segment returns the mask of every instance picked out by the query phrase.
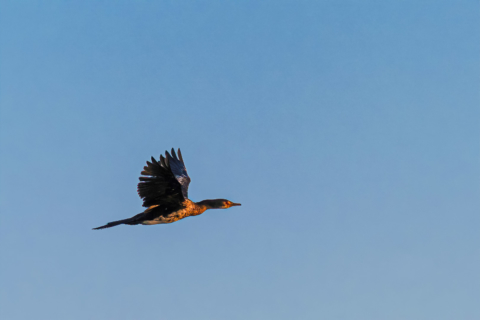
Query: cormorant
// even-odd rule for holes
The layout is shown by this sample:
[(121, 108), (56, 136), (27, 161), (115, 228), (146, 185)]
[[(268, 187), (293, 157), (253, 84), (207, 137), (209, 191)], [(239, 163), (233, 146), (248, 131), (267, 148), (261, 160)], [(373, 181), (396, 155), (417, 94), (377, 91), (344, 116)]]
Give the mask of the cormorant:
[(141, 173), (137, 189), (139, 195), (143, 200), (143, 207), (147, 208), (145, 211), (127, 219), (110, 222), (103, 226), (95, 228), (93, 230), (108, 228), (122, 224), (133, 225), (141, 224), (148, 225), (171, 223), (187, 217), (199, 215), (208, 209), (225, 209), (235, 206), (240, 206), (241, 204), (232, 202), (224, 199), (205, 200), (198, 202), (194, 202), (188, 199), (188, 187), (191, 180), (187, 172), (180, 149), (178, 149), (178, 158), (172, 147), (171, 155), (166, 151), (164, 157), (160, 154), (160, 161), (156, 161), (152, 156), (151, 162), (147, 161), (147, 165)]

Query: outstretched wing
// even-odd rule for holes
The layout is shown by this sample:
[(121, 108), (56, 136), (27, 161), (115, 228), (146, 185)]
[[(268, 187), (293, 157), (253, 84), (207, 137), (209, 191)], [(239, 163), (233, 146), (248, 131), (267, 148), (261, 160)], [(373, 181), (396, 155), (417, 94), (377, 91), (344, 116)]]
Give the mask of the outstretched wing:
[(161, 154), (160, 161), (156, 161), (152, 156), (151, 163), (147, 161), (147, 165), (141, 173), (140, 181), (137, 188), (139, 196), (143, 199), (143, 207), (149, 207), (155, 205), (180, 206), (183, 201), (187, 198), (188, 185), (190, 180), (186, 171), (180, 151), (179, 151), (180, 161), (177, 157), (172, 149), (173, 158), (167, 151), (165, 159)]
[(177, 180), (181, 185), (184, 198), (188, 199), (188, 190), (189, 184), (191, 180), (187, 172), (183, 159), (180, 149), (178, 149), (178, 158), (174, 150), (172, 147), (171, 156), (168, 152), (164, 153), (166, 154), (167, 163), (170, 167), (172, 172)]

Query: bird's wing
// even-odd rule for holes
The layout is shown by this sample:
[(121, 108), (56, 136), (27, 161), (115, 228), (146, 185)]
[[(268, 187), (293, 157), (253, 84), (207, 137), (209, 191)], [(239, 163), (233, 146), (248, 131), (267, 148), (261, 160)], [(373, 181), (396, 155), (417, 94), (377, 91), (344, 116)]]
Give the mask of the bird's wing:
[(178, 149), (178, 158), (174, 150), (172, 147), (171, 155), (166, 151), (166, 162), (169, 166), (176, 179), (181, 184), (183, 196), (186, 200), (188, 197), (188, 190), (189, 184), (191, 180), (187, 172), (183, 159), (180, 149)]
[(160, 155), (160, 161), (156, 161), (152, 156), (151, 163), (147, 161), (147, 165), (141, 173), (142, 175), (139, 179), (137, 190), (139, 195), (143, 200), (143, 207), (149, 207), (154, 205), (181, 206), (182, 202), (186, 199), (186, 195), (182, 190), (188, 190), (188, 184), (191, 180), (186, 173), (186, 169), (184, 169), (185, 174), (184, 181), (187, 181), (185, 186), (178, 180), (179, 178), (175, 172), (178, 172), (178, 161), (185, 168), (183, 164), (183, 160), (177, 160), (179, 158), (170, 156), (167, 151), (166, 158)]

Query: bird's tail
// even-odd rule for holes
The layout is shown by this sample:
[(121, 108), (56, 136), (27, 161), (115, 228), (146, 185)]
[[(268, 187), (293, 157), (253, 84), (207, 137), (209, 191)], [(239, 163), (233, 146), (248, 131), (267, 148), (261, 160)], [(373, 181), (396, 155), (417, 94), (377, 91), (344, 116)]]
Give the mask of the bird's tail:
[(110, 222), (105, 225), (95, 228), (91, 229), (93, 230), (96, 230), (108, 228), (116, 226), (122, 224), (128, 224), (130, 225), (137, 224), (132, 221), (132, 218), (127, 218), (129, 219), (126, 219)]

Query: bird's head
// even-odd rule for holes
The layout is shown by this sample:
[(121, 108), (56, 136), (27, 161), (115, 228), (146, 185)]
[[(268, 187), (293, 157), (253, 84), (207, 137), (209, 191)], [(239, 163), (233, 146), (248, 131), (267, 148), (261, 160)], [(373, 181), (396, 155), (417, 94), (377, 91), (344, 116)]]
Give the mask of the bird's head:
[(239, 203), (235, 203), (231, 201), (224, 199), (215, 199), (213, 200), (204, 200), (198, 203), (198, 204), (206, 206), (209, 209), (225, 209), (229, 208), (233, 206), (241, 206), (241, 204)]

